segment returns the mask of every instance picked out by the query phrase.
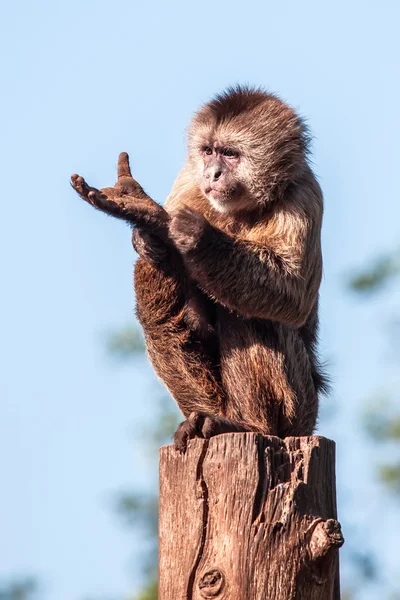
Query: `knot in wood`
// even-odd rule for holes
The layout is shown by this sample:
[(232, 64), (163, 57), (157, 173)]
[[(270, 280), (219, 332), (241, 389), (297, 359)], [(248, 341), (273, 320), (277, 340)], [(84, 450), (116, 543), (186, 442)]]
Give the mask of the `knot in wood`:
[(343, 535), (342, 535), (340, 523), (334, 519), (329, 519), (325, 521), (321, 519), (316, 519), (314, 529), (309, 543), (311, 556), (313, 560), (317, 560), (325, 556), (331, 551), (339, 548), (343, 545), (344, 541)]
[(200, 593), (203, 598), (213, 598), (220, 594), (224, 587), (225, 583), (225, 579), (223, 573), (218, 569), (215, 568), (208, 571), (203, 575), (199, 581), (198, 585)]
[(344, 541), (343, 536), (341, 530), (341, 525), (337, 520), (333, 519), (328, 519), (325, 523), (325, 529), (332, 541), (338, 545), (342, 545)]

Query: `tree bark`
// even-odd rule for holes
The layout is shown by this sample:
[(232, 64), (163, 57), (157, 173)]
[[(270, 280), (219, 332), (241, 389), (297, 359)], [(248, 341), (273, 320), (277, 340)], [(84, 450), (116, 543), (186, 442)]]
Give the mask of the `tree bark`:
[(338, 549), (344, 542), (337, 519), (335, 481), (335, 443), (322, 437), (287, 438), (283, 440), (251, 433), (218, 435), (210, 440), (197, 439), (191, 441), (186, 454), (179, 454), (171, 445), (160, 449), (159, 586), (159, 600), (339, 600)]

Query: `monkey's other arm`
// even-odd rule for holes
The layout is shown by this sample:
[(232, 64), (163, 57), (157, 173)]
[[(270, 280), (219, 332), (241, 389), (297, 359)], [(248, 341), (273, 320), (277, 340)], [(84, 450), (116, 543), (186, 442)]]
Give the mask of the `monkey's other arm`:
[(183, 257), (186, 268), (195, 281), (210, 297), (247, 318), (258, 318), (278, 321), (290, 326), (299, 327), (304, 324), (309, 313), (316, 301), (321, 277), (322, 263), (319, 244), (319, 224), (315, 225), (315, 232), (309, 223), (296, 223), (293, 215), (287, 216), (288, 224), (285, 231), (285, 224), (270, 245), (267, 238), (263, 243), (255, 241), (236, 238), (213, 226), (199, 213), (190, 208), (186, 207), (173, 214), (170, 226), (170, 235)]

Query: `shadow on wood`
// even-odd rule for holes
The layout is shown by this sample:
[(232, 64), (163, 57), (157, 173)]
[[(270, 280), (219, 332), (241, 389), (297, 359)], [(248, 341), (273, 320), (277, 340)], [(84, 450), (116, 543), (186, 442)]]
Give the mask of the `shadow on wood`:
[(344, 543), (337, 517), (335, 481), (335, 443), (322, 437), (287, 438), (283, 440), (251, 433), (236, 433), (217, 436), (208, 440), (192, 440), (186, 454), (180, 455), (171, 445), (160, 449), (159, 586), (159, 600), (340, 600), (337, 549)]

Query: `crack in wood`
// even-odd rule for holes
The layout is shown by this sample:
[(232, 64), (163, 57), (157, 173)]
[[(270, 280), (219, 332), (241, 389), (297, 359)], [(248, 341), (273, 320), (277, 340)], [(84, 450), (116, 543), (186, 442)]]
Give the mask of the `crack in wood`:
[(205, 440), (202, 449), (202, 451), (199, 457), (196, 470), (196, 480), (200, 490), (199, 498), (202, 502), (203, 507), (202, 518), (202, 529), (200, 543), (198, 553), (188, 578), (188, 582), (186, 596), (187, 600), (192, 600), (194, 591), (194, 584), (198, 567), (201, 561), (207, 537), (207, 529), (209, 508), (208, 503), (208, 488), (203, 475), (203, 466), (207, 453), (209, 445), (209, 440)]
[[(259, 435), (256, 440), (258, 468), (258, 480), (257, 487), (255, 491), (252, 515), (252, 526), (260, 518), (263, 510), (266, 495), (267, 479), (267, 475), (265, 455), (266, 450), (263, 438)], [(257, 527), (254, 531), (257, 532)]]

